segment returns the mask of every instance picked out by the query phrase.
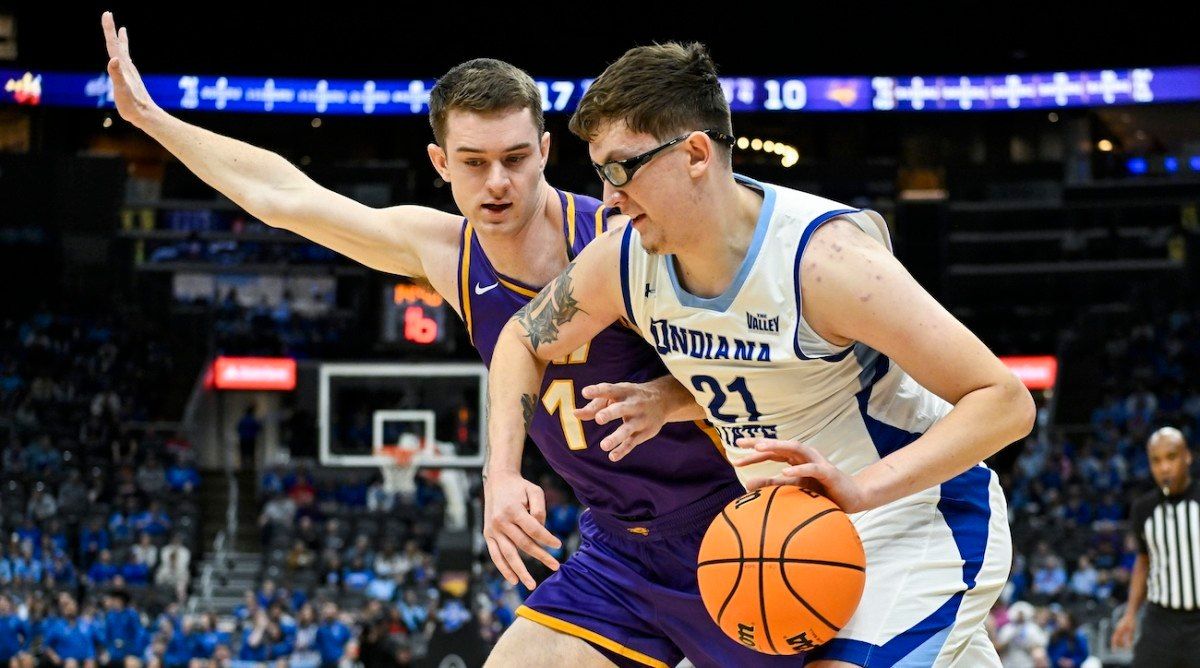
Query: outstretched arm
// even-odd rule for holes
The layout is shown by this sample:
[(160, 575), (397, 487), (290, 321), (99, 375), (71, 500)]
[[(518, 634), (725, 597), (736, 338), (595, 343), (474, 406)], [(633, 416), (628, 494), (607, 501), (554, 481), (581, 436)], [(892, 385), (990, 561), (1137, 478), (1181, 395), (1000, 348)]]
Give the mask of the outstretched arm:
[(532, 587), (533, 580), (522, 562), (518, 550), (531, 554), (552, 568), (558, 565), (539, 544), (557, 546), (557, 540), (544, 528), (545, 510), (540, 488), (534, 492), (520, 474), (521, 453), (530, 423), (537, 408), (541, 379), (548, 361), (566, 356), (588, 342), (599, 332), (624, 314), (618, 287), (620, 236), (610, 233), (593, 243), (507, 324), (496, 343), (489, 372), (488, 408), (489, 453), (485, 468), (485, 537), (492, 559), (509, 582), (521, 581)]
[(384, 209), (374, 209), (320, 186), (278, 154), (209, 131), (183, 121), (162, 110), (150, 96), (130, 56), (127, 28), (116, 29), (111, 11), (102, 14), (102, 25), (109, 59), (107, 69), (112, 81), (113, 95), (120, 116), (152, 137), (202, 180), (268, 225), (292, 231), (372, 268), (405, 276), (424, 277), (432, 270), (454, 264), (448, 253), (455, 250), (459, 218), (435, 209), (416, 206), (400, 206)]

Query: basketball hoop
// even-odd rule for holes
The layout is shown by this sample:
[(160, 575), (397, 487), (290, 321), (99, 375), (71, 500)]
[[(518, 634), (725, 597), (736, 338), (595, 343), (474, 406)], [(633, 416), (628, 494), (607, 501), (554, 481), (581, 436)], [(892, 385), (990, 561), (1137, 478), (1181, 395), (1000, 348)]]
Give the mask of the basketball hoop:
[(381, 446), (376, 453), (382, 458), (380, 466), (385, 491), (391, 494), (410, 494), (415, 492), (416, 456), (420, 450), (420, 445), (414, 448), (399, 444)]

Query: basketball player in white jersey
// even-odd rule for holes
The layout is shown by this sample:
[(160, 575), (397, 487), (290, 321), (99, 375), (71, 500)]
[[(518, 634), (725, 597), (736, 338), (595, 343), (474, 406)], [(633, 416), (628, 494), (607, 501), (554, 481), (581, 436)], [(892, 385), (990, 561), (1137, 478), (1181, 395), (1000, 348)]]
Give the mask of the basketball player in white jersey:
[(633, 223), (596, 241), (527, 309), (514, 316), (497, 342), (492, 368), (490, 437), (494, 448), (524, 439), (520, 396), (536, 389), (547, 361), (570, 353), (614, 321), (625, 318), (649, 341), (719, 430), (731, 461), (741, 466), (749, 487), (777, 484), (815, 485), (851, 514), (867, 554), (867, 584), (858, 612), (835, 637), (809, 654), (807, 666), (1000, 666), (982, 623), (1006, 579), (1012, 551), (1004, 500), (995, 474), (980, 462), (1032, 429), (1035, 410), (1030, 394), (985, 345), (925, 292), (893, 257), (888, 230), (881, 217), (806, 193), (741, 177), (731, 172), (731, 117), (711, 60), (701, 45), (669, 44), (632, 49), (605, 71), (588, 90), (570, 123), (573, 132), (587, 140), (609, 204), (620, 207)]

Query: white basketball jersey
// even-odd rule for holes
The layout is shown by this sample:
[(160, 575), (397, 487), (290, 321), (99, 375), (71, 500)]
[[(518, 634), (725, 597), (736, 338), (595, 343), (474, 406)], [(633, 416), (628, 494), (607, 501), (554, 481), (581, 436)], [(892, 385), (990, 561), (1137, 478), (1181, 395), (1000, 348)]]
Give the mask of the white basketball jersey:
[[(622, 244), (622, 287), (627, 311), (645, 339), (655, 347), (673, 375), (691, 391), (720, 434), (730, 460), (735, 462), (746, 453), (734, 443), (742, 436), (757, 436), (796, 440), (811, 445), (842, 470), (852, 474), (914, 440), (951, 409), (951, 405), (918, 384), (887, 357), (862, 343), (836, 347), (817, 335), (801, 314), (800, 258), (811, 235), (820, 225), (836, 217), (850, 220), (891, 251), (892, 245), (885, 221), (874, 211), (856, 209), (810, 194), (737, 176), (739, 182), (762, 193), (763, 204), (750, 249), (726, 293), (712, 298), (695, 297), (679, 285), (673, 256), (647, 254), (634, 227), (626, 227)], [(738, 470), (743, 480), (777, 473), (784, 465), (769, 462)]]

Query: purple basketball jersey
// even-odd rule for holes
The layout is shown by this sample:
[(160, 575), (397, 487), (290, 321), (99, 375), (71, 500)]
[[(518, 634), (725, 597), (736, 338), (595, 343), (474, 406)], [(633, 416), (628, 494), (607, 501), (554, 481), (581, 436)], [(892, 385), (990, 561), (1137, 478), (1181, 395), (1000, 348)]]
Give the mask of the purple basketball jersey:
[[(655, 438), (640, 445), (619, 462), (611, 462), (598, 443), (619, 426), (619, 421), (602, 426), (574, 418), (572, 410), (587, 403), (579, 393), (585, 386), (603, 382), (645, 382), (668, 373), (653, 349), (635, 332), (618, 322), (599, 333), (585, 348), (548, 365), (529, 434), (551, 466), (569, 483), (582, 503), (589, 506), (598, 521), (624, 525), (627, 521), (661, 518), (715, 496), (731, 498), (741, 487), (716, 435), (704, 421), (667, 424)], [(539, 290), (496, 272), (483, 250), (469, 222), (464, 221), (459, 262), (459, 308), (473, 343), (488, 366), (498, 337), (510, 317), (529, 302)], [(606, 228), (609, 210), (594, 198), (558, 191), (564, 214), (564, 237), (571, 260)], [(640, 526), (625, 529), (635, 533), (650, 530)]]

